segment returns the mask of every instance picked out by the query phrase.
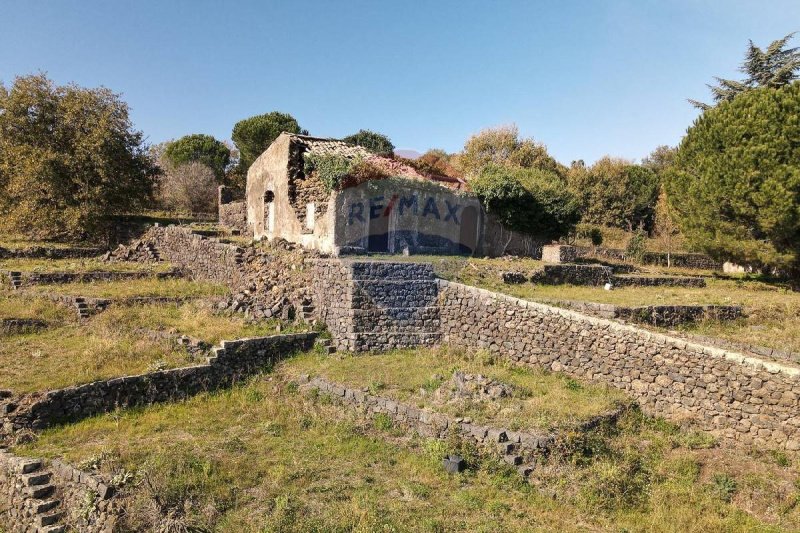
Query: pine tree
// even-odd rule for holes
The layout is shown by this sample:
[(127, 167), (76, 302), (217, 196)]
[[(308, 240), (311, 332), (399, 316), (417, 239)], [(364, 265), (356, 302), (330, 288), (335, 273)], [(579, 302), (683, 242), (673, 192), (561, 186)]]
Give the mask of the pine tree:
[[(800, 68), (800, 48), (785, 48), (795, 33), (792, 33), (782, 38), (774, 41), (763, 51), (750, 40), (746, 57), (739, 70), (747, 77), (741, 81), (731, 80), (715, 77), (717, 82), (716, 86), (709, 85), (715, 103), (730, 101), (739, 94), (753, 89), (766, 87), (773, 88), (782, 87), (797, 79)], [(688, 99), (694, 106), (704, 110), (712, 108), (713, 106), (699, 101)]]

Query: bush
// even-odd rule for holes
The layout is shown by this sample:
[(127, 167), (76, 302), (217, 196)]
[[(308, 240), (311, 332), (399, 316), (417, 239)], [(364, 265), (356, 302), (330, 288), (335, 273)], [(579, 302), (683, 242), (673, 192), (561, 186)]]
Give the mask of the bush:
[(233, 129), (231, 138), (240, 152), (240, 164), (244, 173), (250, 166), (269, 146), (281, 133), (285, 132), (297, 134), (301, 132), (299, 125), (294, 117), (288, 114), (277, 112), (273, 112), (255, 116), (237, 122)]
[(627, 259), (637, 263), (642, 263), (646, 251), (647, 235), (643, 230), (639, 229), (633, 234), (629, 240), (625, 250), (625, 256)]
[(792, 269), (800, 275), (800, 140), (800, 81), (779, 89), (765, 88), (746, 92), (705, 112), (696, 120), (679, 146), (675, 170), (667, 173), (666, 183), (668, 199), (684, 235), (692, 245), (719, 259), (758, 266), (772, 266)]
[(389, 156), (393, 155), (395, 147), (387, 136), (373, 131), (361, 129), (358, 133), (342, 138), (344, 142), (362, 147), (378, 155)]
[(588, 168), (579, 164), (572, 166), (567, 174), (570, 189), (580, 201), (582, 212), (582, 222), (623, 228), (630, 231), (637, 227), (651, 228), (659, 185), (658, 175), (652, 170), (636, 165), (629, 161), (606, 156)]
[(9, 91), (0, 83), (0, 212), (0, 229), (38, 239), (98, 239), (110, 225), (110, 216), (124, 214), (145, 207), (152, 199), (152, 192), (159, 170), (146, 151), (141, 132), (133, 130), (127, 105), (118, 96), (107, 89), (86, 89), (75, 85), (57, 86), (43, 75), (18, 77)]
[(192, 162), (175, 167), (167, 165), (159, 181), (158, 194), (158, 200), (162, 207), (168, 210), (193, 213), (213, 213), (216, 209), (218, 187), (215, 174), (210, 168), (199, 162)]
[(306, 153), (304, 159), (304, 171), (307, 176), (313, 173), (322, 181), (328, 191), (337, 190), (341, 189), (346, 179), (354, 169), (356, 165), (360, 160), (333, 154), (320, 154)]
[(182, 137), (166, 144), (163, 156), (174, 168), (188, 163), (195, 162), (201, 163), (211, 169), (219, 183), (223, 183), (225, 179), (225, 173), (231, 159), (231, 151), (227, 146), (210, 135), (195, 134)]
[(576, 238), (581, 239), (589, 239), (593, 246), (600, 246), (603, 242), (603, 234), (601, 229), (595, 225), (587, 224), (577, 224), (575, 232)]
[(556, 239), (569, 233), (577, 222), (579, 218), (578, 206), (573, 195), (568, 192), (558, 176), (550, 172), (533, 169), (512, 169), (494, 165), (488, 165), (469, 183), (489, 214), (495, 215), (499, 221), (510, 228), (526, 233), (550, 239)]

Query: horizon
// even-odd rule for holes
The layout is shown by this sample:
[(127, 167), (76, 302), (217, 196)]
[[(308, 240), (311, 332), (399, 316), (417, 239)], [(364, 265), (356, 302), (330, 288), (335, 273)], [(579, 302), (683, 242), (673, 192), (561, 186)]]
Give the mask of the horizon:
[(1, 0), (5, 19), (0, 23), (0, 80), (8, 87), (16, 77), (44, 71), (55, 83), (110, 88), (129, 104), (134, 125), (151, 145), (193, 133), (204, 133), (229, 141), (233, 125), (243, 118), (272, 111), (290, 112), (312, 136), (340, 138), (364, 128), (389, 135), (398, 151), (441, 148), (450, 153), (459, 151), (469, 136), (488, 127), (516, 123), (522, 136), (544, 143), (552, 155), (565, 165), (580, 158), (590, 164), (605, 155), (640, 161), (659, 145), (675, 146), (699, 113), (686, 99), (711, 100), (706, 86), (716, 76), (737, 79), (749, 38), (760, 48), (800, 28), (800, 4), (782, 0), (770, 3), (770, 13), (762, 13), (763, 6), (738, 0), (725, 5), (687, 0), (663, 4), (625, 0), (587, 4), (575, 1), (557, 4), (446, 2), (410, 8), (395, 2), (310, 3), (303, 6), (249, 2), (229, 10), (207, 2), (139, 3), (134, 7), (91, 2), (76, 5), (65, 0), (30, 6)]

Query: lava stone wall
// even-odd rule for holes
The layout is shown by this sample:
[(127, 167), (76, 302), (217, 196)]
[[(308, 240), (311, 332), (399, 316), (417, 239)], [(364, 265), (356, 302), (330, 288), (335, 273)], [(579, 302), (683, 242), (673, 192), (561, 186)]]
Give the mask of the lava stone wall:
[(328, 327), (332, 334), (338, 349), (354, 351), (385, 350), (420, 345), (434, 345), (439, 339), (438, 286), (431, 265), (414, 263), (397, 263), (332, 259), (318, 261), (314, 277), (314, 299), (320, 318)]
[(215, 348), (213, 356), (208, 358), (207, 364), (116, 378), (67, 388), (0, 400), (0, 419), (2, 432), (8, 435), (24, 430), (40, 430), (58, 423), (73, 421), (116, 409), (183, 399), (198, 393), (232, 385), (243, 378), (261, 371), (264, 367), (295, 351), (310, 349), (316, 337), (316, 333), (301, 333), (228, 341), (223, 341), (221, 347)]
[(440, 280), (440, 313), (443, 343), (492, 351), (516, 362), (563, 372), (580, 378), (608, 383), (631, 394), (647, 413), (679, 421), (686, 420), (725, 439), (751, 444), (796, 450), (800, 449), (800, 368), (794, 365), (776, 363), (716, 348), (707, 347), (611, 321), (450, 282)]

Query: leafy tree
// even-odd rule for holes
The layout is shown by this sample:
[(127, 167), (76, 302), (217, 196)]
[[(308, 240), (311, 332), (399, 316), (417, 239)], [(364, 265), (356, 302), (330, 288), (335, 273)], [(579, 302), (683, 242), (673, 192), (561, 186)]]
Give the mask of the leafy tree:
[(677, 153), (677, 148), (664, 145), (660, 145), (642, 160), (642, 166), (654, 171), (659, 175), (674, 165), (675, 157)]
[(494, 164), (490, 164), (483, 167), (479, 175), (470, 181), (471, 187), (489, 213), (494, 214), (505, 226), (527, 233), (551, 239), (556, 239), (569, 233), (578, 221), (580, 216), (577, 202), (573, 195), (567, 191), (562, 179), (554, 173), (538, 169), (510, 168)]
[(301, 130), (295, 118), (288, 114), (277, 112), (272, 112), (266, 114), (254, 116), (237, 122), (232, 131), (232, 139), (240, 153), (240, 164), (245, 174), (250, 165), (258, 158), (280, 134), (284, 132), (299, 134)]
[(480, 174), (482, 168), (489, 164), (501, 165), (511, 168), (525, 168), (542, 170), (562, 175), (566, 169), (549, 155), (545, 146), (531, 139), (520, 139), (517, 127), (513, 125), (486, 129), (474, 135), (468, 139), (463, 150), (457, 158), (457, 165), (464, 174), (468, 176)]
[[(746, 79), (739, 81), (715, 77), (718, 86), (707, 85), (711, 90), (715, 103), (729, 101), (741, 93), (758, 88), (778, 88), (789, 84), (798, 77), (800, 69), (800, 48), (787, 48), (787, 44), (794, 34), (794, 32), (780, 39), (774, 41), (763, 51), (750, 40), (745, 60), (739, 70), (746, 75)], [(694, 106), (704, 110), (709, 109), (714, 106), (690, 99), (689, 100)]]
[(127, 106), (118, 95), (105, 88), (89, 89), (75, 85), (57, 86), (43, 74), (15, 78), (12, 88), (0, 90), (0, 212), (0, 228), (36, 238), (98, 238), (109, 223), (109, 216), (129, 212), (145, 206), (151, 200), (154, 183), (159, 171), (144, 147), (142, 133), (133, 130)]
[(655, 208), (655, 214), (653, 232), (655, 238), (659, 241), (662, 249), (666, 251), (667, 255), (667, 267), (671, 267), (671, 256), (675, 243), (680, 235), (680, 230), (668, 201), (666, 193), (662, 185)]
[(675, 170), (667, 173), (666, 187), (670, 205), (677, 215), (683, 233), (690, 243), (718, 258), (755, 265), (792, 268), (800, 275), (800, 141), (800, 81), (777, 89), (766, 88), (750, 91), (707, 111), (696, 120), (679, 146)]
[(579, 198), (583, 213), (582, 222), (623, 228), (630, 231), (641, 226), (648, 228), (652, 225), (653, 211), (658, 192), (658, 176), (650, 169), (634, 164), (630, 161), (606, 156), (588, 168), (581, 164), (573, 164), (567, 174), (567, 178), (571, 191)]
[(192, 134), (167, 143), (164, 152), (164, 157), (175, 167), (192, 162), (199, 162), (212, 170), (218, 182), (222, 184), (225, 180), (225, 173), (231, 158), (231, 151), (227, 146), (210, 135), (200, 134)]
[(453, 156), (440, 149), (430, 149), (417, 159), (408, 162), (413, 166), (419, 170), (427, 173), (458, 178), (462, 177), (461, 173), (452, 163)]
[(378, 155), (389, 156), (393, 155), (395, 147), (387, 136), (373, 131), (363, 129), (356, 133), (343, 138), (344, 142), (362, 147)]

